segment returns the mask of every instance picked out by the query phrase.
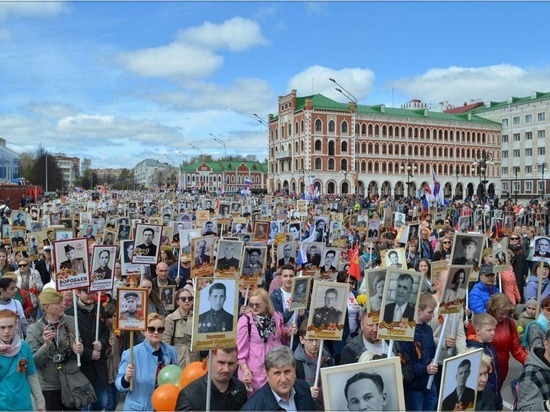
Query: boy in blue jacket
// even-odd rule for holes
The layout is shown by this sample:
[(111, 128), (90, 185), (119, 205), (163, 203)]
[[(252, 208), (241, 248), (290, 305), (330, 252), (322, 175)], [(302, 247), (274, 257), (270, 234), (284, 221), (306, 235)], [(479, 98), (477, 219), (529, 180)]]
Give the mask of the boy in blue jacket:
[(432, 295), (426, 293), (422, 293), (419, 300), (414, 338), (414, 342), (400, 342), (403, 351), (406, 352), (414, 369), (414, 380), (404, 383), (406, 409), (409, 411), (434, 411), (437, 401), (437, 392), (434, 384), (427, 390), (427, 385), (430, 375), (435, 375), (438, 370), (438, 365), (434, 361), (436, 348), (432, 329), (429, 323), (433, 317), (437, 303), (435, 299)]

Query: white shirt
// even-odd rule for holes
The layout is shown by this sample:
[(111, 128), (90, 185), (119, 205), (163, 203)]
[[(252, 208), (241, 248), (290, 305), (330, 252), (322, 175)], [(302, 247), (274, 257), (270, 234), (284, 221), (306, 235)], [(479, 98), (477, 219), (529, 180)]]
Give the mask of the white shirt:
[(293, 387), (290, 394), (289, 401), (287, 402), (284, 400), (276, 393), (272, 390), (273, 396), (274, 394), (275, 399), (280, 407), (288, 412), (289, 411), (297, 411), (296, 402), (295, 404), (294, 398), (296, 394), (296, 393)]

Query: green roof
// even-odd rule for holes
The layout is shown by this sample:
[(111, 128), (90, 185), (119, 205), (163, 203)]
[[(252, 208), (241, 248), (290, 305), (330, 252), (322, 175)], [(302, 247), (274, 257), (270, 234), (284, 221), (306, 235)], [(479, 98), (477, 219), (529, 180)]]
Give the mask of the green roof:
[(205, 164), (210, 167), (213, 173), (221, 173), (225, 171), (229, 171), (233, 172), (239, 167), (243, 164), (248, 167), (252, 171), (258, 171), (267, 173), (268, 169), (267, 163), (263, 163), (251, 161), (211, 161), (213, 162), (195, 161), (197, 162), (187, 165), (183, 165), (181, 168), (182, 171), (191, 172), (195, 172), (201, 165)]
[(531, 95), (523, 97), (511, 97), (505, 101), (495, 102), (493, 101), (489, 102), (484, 106), (473, 110), (473, 112), (478, 113), (500, 109), (505, 108), (511, 104), (517, 105), (527, 103), (531, 103), (535, 101), (550, 99), (550, 92), (533, 92)]
[[(384, 115), (398, 117), (421, 118), (436, 120), (456, 122), (465, 122), (490, 125), (500, 125), (500, 123), (489, 120), (473, 114), (470, 119), (468, 113), (462, 113), (456, 114), (436, 112), (425, 109), (408, 109), (388, 107), (383, 105), (358, 105), (357, 107), (357, 113), (360, 114)], [(319, 94), (300, 97), (296, 97), (296, 104), (295, 111), (305, 110), (306, 99), (312, 99), (314, 109), (349, 112), (349, 104), (338, 102)], [(276, 120), (278, 116), (272, 116), (271, 121)]]

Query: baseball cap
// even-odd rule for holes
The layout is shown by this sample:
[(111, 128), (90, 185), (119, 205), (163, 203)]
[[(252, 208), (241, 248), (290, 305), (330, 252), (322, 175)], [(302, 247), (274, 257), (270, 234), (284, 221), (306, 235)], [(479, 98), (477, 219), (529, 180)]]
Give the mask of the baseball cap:
[(494, 276), (495, 274), (492, 265), (485, 265), (480, 269), (479, 274), (479, 275)]

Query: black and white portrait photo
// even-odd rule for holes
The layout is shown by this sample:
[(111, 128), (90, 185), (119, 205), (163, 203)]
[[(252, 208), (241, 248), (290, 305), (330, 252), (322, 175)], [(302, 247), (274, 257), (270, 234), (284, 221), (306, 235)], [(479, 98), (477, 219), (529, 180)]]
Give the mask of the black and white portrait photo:
[(277, 246), (277, 266), (280, 267), (287, 264), (291, 264), (295, 265), (296, 261), (297, 242), (285, 242)]
[(274, 221), (270, 222), (270, 227), (269, 238), (270, 240), (274, 240), (277, 235), (281, 232), (281, 222), (279, 221)]
[(204, 236), (213, 235), (217, 235), (218, 233), (217, 221), (215, 220), (208, 220), (202, 223), (202, 225), (201, 230), (202, 228), (201, 235)]
[(307, 339), (318, 339), (321, 335), (324, 340), (340, 340), (344, 329), (339, 327), (344, 325), (349, 291), (349, 284), (326, 281), (315, 281), (313, 285), (312, 302), (311, 300), (308, 322), (309, 327), (306, 336)]
[(463, 265), (471, 265), (479, 267), (481, 256), (484, 246), (484, 234), (466, 233), (456, 233), (454, 238), (451, 256), (452, 264)]
[(302, 309), (306, 309), (308, 306), (308, 301), (310, 289), (312, 278), (311, 276), (302, 276), (298, 277), (294, 277), (292, 281), (290, 312), (291, 311)]
[(507, 269), (510, 261), (508, 253), (508, 238), (504, 237), (498, 241), (494, 238), (492, 245), (492, 250), (493, 270), (496, 272), (494, 273), (503, 271)]
[(538, 261), (550, 258), (550, 237), (542, 236), (536, 236), (534, 240), (534, 245), (533, 260)]
[(385, 250), (381, 252), (382, 266), (398, 268), (399, 269), (406, 268), (406, 264), (405, 249), (403, 248), (397, 248), (395, 249)]
[(324, 410), (329, 411), (405, 411), (405, 401), (402, 372), (399, 357), (394, 357), (387, 359), (381, 359), (364, 362), (325, 368), (320, 369), (323, 390)]
[(377, 268), (375, 269), (371, 269), (365, 270), (364, 282), (365, 286), (365, 293), (367, 297), (368, 309), (367, 316), (375, 323), (379, 322), (380, 314), (382, 305), (387, 269), (385, 268)]
[(305, 252), (305, 257), (303, 260), (303, 269), (317, 269), (321, 264), (322, 255), (324, 251), (324, 247), (323, 243), (319, 242), (309, 243), (311, 242), (304, 242), (301, 246)]
[(241, 260), (243, 249), (243, 242), (239, 241), (220, 240), (218, 244), (218, 249), (215, 269), (215, 273), (224, 276), (235, 276), (240, 272)]
[(92, 270), (90, 290), (94, 292), (101, 291), (111, 291), (113, 288), (113, 283), (114, 279), (113, 277), (117, 247), (115, 246), (103, 246), (97, 245), (93, 248), (92, 263)]
[(405, 214), (400, 212), (395, 212), (395, 216), (393, 224), (395, 228), (400, 228), (400, 227), (405, 225)]
[(464, 306), (466, 297), (467, 289), (471, 271), (472, 271), (472, 266), (468, 265), (451, 265), (447, 271), (447, 280), (445, 289), (440, 304), (440, 309), (439, 313), (442, 314), (459, 313), (462, 306)]
[(159, 286), (158, 292), (160, 300), (161, 300), (166, 310), (175, 310), (175, 295), (176, 285), (166, 285), (164, 286)]
[(258, 279), (251, 284), (258, 284), (262, 281), (264, 272), (264, 268), (266, 267), (267, 252), (267, 248), (263, 246), (245, 246), (243, 256), (244, 261), (242, 267), (241, 278), (254, 278)]
[(214, 262), (215, 260), (213, 254), (214, 237), (210, 236), (204, 236), (191, 239), (191, 252), (192, 258), (191, 277), (204, 276), (208, 276), (214, 274)]
[(136, 226), (136, 237), (134, 240), (134, 249), (132, 259), (132, 263), (152, 264), (156, 264), (158, 260), (158, 255), (160, 250), (159, 245), (162, 232), (162, 225), (139, 224), (139, 222)]

